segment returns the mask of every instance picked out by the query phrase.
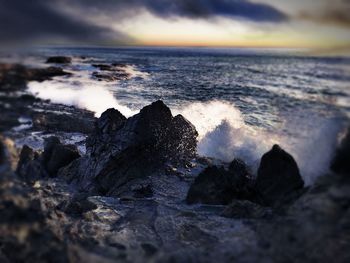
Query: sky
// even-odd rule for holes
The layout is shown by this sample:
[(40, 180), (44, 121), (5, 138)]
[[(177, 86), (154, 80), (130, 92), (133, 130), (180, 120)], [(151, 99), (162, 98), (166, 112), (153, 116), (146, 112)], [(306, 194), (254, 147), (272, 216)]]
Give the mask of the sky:
[(49, 0), (0, 0), (0, 43), (4, 45), (48, 44), (59, 45), (100, 45), (117, 46), (121, 45), (144, 46), (212, 46), (235, 47), (277, 47), (327, 49), (350, 49), (350, 0), (187, 0)]

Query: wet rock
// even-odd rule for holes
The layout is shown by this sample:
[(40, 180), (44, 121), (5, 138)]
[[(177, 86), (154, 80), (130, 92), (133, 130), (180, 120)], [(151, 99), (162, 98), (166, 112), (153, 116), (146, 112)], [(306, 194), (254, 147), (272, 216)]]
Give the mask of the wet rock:
[(52, 77), (70, 75), (70, 73), (66, 72), (62, 69), (57, 67), (39, 68), (31, 68), (18, 64), (8, 64), (0, 64), (0, 90), (5, 91), (12, 91), (25, 90), (27, 81), (43, 81), (51, 79)]
[(46, 62), (47, 63), (64, 64), (70, 64), (72, 62), (72, 58), (71, 57), (61, 56), (52, 56), (54, 57), (49, 57)]
[(341, 142), (341, 143), (336, 153), (336, 155), (332, 162), (331, 167), (331, 169), (335, 172), (339, 174), (343, 174), (350, 175), (350, 127), (349, 127), (345, 136)]
[(41, 155), (35, 152), (29, 147), (25, 145), (22, 149), (17, 169), (17, 174), (22, 178), (27, 181), (31, 182), (47, 176), (55, 176), (59, 169), (69, 164), (76, 159), (80, 157), (80, 155), (76, 147), (72, 145), (63, 145), (57, 137), (50, 137), (45, 140), (44, 151)]
[(290, 201), (290, 198), (295, 198), (294, 194), (303, 189), (304, 185), (304, 182), (300, 174), (298, 166), (293, 157), (277, 145), (274, 145), (272, 149), (267, 153), (263, 155), (258, 171), (258, 175), (256, 181), (256, 189), (263, 204), (273, 206)]
[(116, 63), (117, 64), (93, 64), (94, 67), (99, 69), (101, 71), (96, 71), (92, 73), (92, 76), (100, 81), (104, 81), (111, 82), (115, 81), (122, 80), (130, 79), (131, 75), (130, 73), (126, 71), (125, 66), (124, 64), (120, 64), (120, 65)]
[(227, 170), (222, 167), (218, 167), (214, 166), (206, 168), (195, 180), (189, 190), (185, 201), (189, 204), (198, 203), (211, 204), (215, 205), (220, 204), (229, 204), (234, 199), (247, 199), (249, 200), (254, 198), (254, 190), (252, 186), (252, 180), (247, 172), (248, 170), (242, 161), (234, 160), (231, 165), (229, 170)]
[(49, 132), (55, 132), (59, 131), (68, 132), (76, 132), (86, 134), (90, 134), (94, 129), (94, 124), (95, 118), (91, 115), (87, 113), (77, 114), (58, 114), (47, 112), (39, 112), (33, 114), (32, 119), (33, 117), (33, 130), (37, 130)]
[(113, 134), (121, 128), (122, 128), (126, 121), (126, 117), (123, 116), (118, 110), (114, 109), (109, 109), (103, 113), (99, 119), (95, 122), (95, 126), (94, 133), (89, 136), (86, 141), (86, 148), (88, 153), (93, 154), (97, 154), (103, 151), (105, 147), (104, 146), (113, 140)]
[(65, 145), (59, 144), (54, 147), (51, 155), (47, 163), (46, 162), (46, 167), (49, 174), (53, 176), (56, 175), (59, 169), (69, 164), (76, 159), (77, 159), (81, 156), (80, 155), (75, 145)]
[(235, 200), (225, 208), (221, 215), (225, 217), (239, 219), (260, 219), (270, 217), (272, 214), (270, 209), (265, 207), (261, 206), (258, 204), (245, 200)]
[(97, 131), (98, 133), (107, 134), (112, 134), (118, 130), (124, 125), (126, 121), (126, 117), (123, 116), (118, 110), (111, 108), (104, 112), (98, 120), (97, 123)]
[(162, 101), (158, 101), (143, 108), (140, 113), (126, 120), (120, 113), (114, 110), (107, 110), (97, 122), (97, 129), (94, 135), (90, 136), (87, 141), (87, 156), (78, 160), (62, 171), (61, 176), (77, 183), (87, 190), (97, 189), (101, 193), (109, 195), (118, 192), (118, 188), (130, 181), (149, 176), (156, 170), (162, 168), (165, 161), (172, 161), (181, 162), (194, 157), (196, 152), (195, 150), (197, 133), (192, 125), (181, 116), (173, 117), (169, 108)]

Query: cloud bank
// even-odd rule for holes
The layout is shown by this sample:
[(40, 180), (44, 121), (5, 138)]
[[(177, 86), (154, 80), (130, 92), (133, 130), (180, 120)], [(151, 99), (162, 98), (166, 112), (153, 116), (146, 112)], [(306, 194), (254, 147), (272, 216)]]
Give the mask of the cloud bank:
[[(164, 19), (171, 19), (175, 17), (183, 17), (193, 19), (209, 19), (215, 17), (226, 17), (234, 19), (242, 19), (257, 22), (279, 23), (288, 20), (288, 16), (270, 5), (261, 3), (256, 3), (246, 0), (105, 0), (101, 1), (91, 0), (8, 0), (0, 0), (0, 43), (20, 43), (37, 41), (50, 42), (65, 42), (93, 44), (127, 44), (133, 41), (128, 35), (113, 28), (106, 21), (98, 23), (96, 17), (106, 16), (112, 21), (129, 19), (141, 12), (147, 11)], [(68, 11), (73, 9), (75, 12)]]

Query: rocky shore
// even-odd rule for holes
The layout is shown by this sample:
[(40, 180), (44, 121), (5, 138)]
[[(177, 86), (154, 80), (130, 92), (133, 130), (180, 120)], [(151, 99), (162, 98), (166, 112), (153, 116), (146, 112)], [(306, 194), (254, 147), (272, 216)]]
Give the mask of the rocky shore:
[[(31, 69), (18, 65), (1, 65), (0, 70), (0, 107), (3, 113), (0, 118), (0, 186), (0, 262), (333, 262), (350, 262), (350, 227), (350, 128), (340, 143), (329, 172), (320, 175), (313, 185), (306, 187), (295, 159), (280, 146), (271, 144), (271, 150), (262, 155), (257, 173), (242, 160), (236, 159), (229, 163), (212, 164), (211, 160), (196, 154), (198, 134), (194, 126), (181, 115), (174, 116), (168, 107), (161, 101), (157, 101), (141, 109), (139, 113), (127, 119), (117, 109), (108, 109), (97, 120), (91, 112), (40, 100), (24, 92), (26, 84), (30, 80), (42, 81), (58, 75), (70, 76), (60, 68)], [(34, 132), (41, 132), (42, 147), (23, 144)], [(30, 128), (23, 130), (14, 128), (24, 124), (19, 121), (24, 115), (30, 122)], [(69, 59), (56, 57), (47, 59), (47, 63), (71, 63)], [(107, 73), (120, 65), (94, 65)], [(80, 142), (67, 143), (73, 133), (82, 135)]]

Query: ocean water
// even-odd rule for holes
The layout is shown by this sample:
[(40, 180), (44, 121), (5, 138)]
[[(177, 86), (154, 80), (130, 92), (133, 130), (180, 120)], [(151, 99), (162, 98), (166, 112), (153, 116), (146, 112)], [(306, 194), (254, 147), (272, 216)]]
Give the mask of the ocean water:
[[(72, 77), (58, 77), (51, 81), (29, 83), (29, 91), (45, 99), (50, 99), (54, 102), (74, 105), (94, 111), (98, 117), (105, 109), (113, 107), (119, 109), (126, 117), (135, 114), (144, 106), (160, 98), (169, 106), (174, 114), (182, 114), (195, 125), (199, 133), (198, 154), (224, 161), (229, 161), (236, 157), (243, 159), (255, 168), (262, 154), (270, 149), (274, 143), (278, 143), (295, 157), (307, 183), (311, 183), (314, 178), (327, 170), (337, 142), (344, 128), (349, 124), (350, 108), (350, 58), (342, 57), (325, 57), (307, 56), (298, 51), (290, 50), (179, 48), (41, 48), (31, 53), (30, 60), (25, 62), (44, 65), (45, 57), (55, 55), (73, 56), (73, 63), (62, 67), (73, 73)], [(91, 65), (97, 63), (117, 63), (127, 64), (127, 70), (133, 78), (113, 83), (93, 79), (91, 73), (98, 70)]]

